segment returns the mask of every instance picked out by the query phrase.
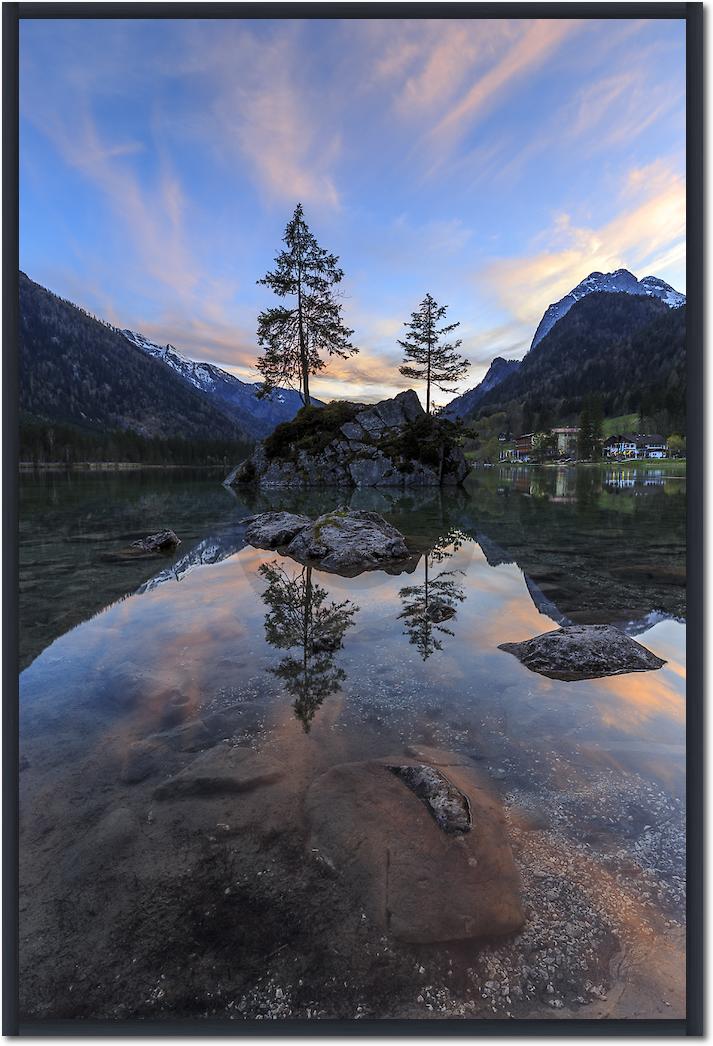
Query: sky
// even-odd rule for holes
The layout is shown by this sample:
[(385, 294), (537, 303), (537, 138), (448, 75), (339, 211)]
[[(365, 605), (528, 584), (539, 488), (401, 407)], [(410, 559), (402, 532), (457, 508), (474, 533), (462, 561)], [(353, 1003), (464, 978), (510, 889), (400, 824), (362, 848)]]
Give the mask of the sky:
[(256, 315), (276, 300), (258, 281), (271, 267), (285, 228), (298, 200), (319, 243), (340, 257), (344, 316), (360, 354), (332, 362), (311, 389), (316, 396), (375, 401), (412, 384), (399, 374), (403, 326), (428, 291), (448, 309), (472, 366), (459, 391), (477, 385), (494, 357), (519, 358), (526, 352), (543, 311), (591, 272), (626, 267), (639, 277), (655, 274), (685, 293), (685, 22), (668, 20), (35, 20), (20, 21), (20, 264), (30, 278), (115, 324), (256, 381)]

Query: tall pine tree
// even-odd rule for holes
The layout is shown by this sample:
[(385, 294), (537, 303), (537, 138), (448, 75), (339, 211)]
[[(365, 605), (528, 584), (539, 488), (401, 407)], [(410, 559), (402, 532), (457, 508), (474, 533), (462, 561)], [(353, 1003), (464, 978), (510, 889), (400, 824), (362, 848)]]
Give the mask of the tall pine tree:
[(417, 311), (413, 312), (409, 323), (405, 324), (407, 332), (405, 340), (398, 340), (405, 353), (404, 364), (399, 368), (401, 374), (409, 378), (426, 381), (426, 412), (430, 414), (432, 384), (442, 391), (454, 394), (457, 390), (449, 386), (463, 377), (471, 363), (456, 351), (462, 343), (461, 338), (451, 343), (442, 340), (458, 327), (458, 323), (438, 327), (445, 316), (448, 306), (439, 306), (431, 295), (427, 294)]
[(310, 404), (309, 377), (326, 367), (322, 354), (334, 355), (345, 358), (357, 352), (349, 340), (354, 332), (344, 325), (335, 289), (344, 276), (337, 257), (320, 247), (305, 221), (302, 206), (298, 204), (282, 238), (286, 248), (277, 255), (274, 269), (257, 283), (269, 286), (279, 298), (291, 298), (291, 306), (281, 305), (264, 310), (258, 317), (258, 342), (264, 354), (256, 361), (263, 380), (259, 395), (267, 396), (278, 386), (297, 388), (305, 405)]

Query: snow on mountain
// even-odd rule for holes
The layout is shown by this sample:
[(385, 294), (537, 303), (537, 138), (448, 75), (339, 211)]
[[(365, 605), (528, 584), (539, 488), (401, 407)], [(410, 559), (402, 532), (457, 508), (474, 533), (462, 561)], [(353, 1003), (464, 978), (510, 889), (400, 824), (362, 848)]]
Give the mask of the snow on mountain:
[(685, 296), (657, 277), (648, 276), (639, 281), (628, 269), (619, 269), (610, 273), (593, 272), (559, 301), (549, 306), (538, 326), (531, 345), (531, 350), (542, 340), (559, 319), (563, 317), (576, 302), (586, 295), (597, 291), (630, 293), (636, 295), (646, 295), (659, 298), (672, 309), (685, 303)]
[(444, 416), (453, 419), (466, 416), (471, 413), (478, 403), (485, 395), (519, 367), (521, 361), (515, 360), (507, 360), (501, 357), (496, 357), (492, 362), (485, 376), (477, 386), (451, 401), (444, 409)]
[[(171, 344), (161, 346), (151, 341), (142, 334), (126, 329), (119, 332), (130, 342), (148, 354), (163, 361), (166, 365), (178, 373), (186, 382), (208, 395), (217, 407), (240, 423), (244, 428), (256, 437), (264, 437), (282, 422), (291, 420), (303, 404), (298, 392), (288, 389), (277, 389), (268, 397), (258, 400), (259, 383), (246, 383), (231, 374), (212, 364), (194, 361), (184, 356)], [(313, 399), (313, 404), (321, 406), (321, 402)]]

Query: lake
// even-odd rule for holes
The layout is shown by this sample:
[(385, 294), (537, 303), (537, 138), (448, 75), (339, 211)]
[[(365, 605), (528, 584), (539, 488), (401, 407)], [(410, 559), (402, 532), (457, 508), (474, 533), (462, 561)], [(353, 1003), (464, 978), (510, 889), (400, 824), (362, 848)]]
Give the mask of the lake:
[[(235, 494), (210, 472), (42, 473), (20, 477), (21, 1011), (24, 1018), (245, 1018), (683, 1017), (685, 991), (685, 468), (635, 464), (566, 467), (502, 466), (476, 470), (456, 492), (333, 491)], [(331, 767), (410, 751), (461, 753), (474, 762), (501, 809), (520, 878), (526, 919), (522, 932), (506, 938), (407, 945), (389, 936), (310, 843), (304, 810), (307, 789)], [(286, 509), (314, 515), (346, 504), (379, 512), (402, 531), (415, 554), (408, 573), (374, 571), (346, 579), (246, 545), (241, 519), (259, 510)], [(659, 671), (564, 683), (532, 673), (498, 645), (527, 639), (567, 623), (615, 623), (667, 662)], [(274, 782), (253, 791), (209, 789), (179, 795), (164, 786), (211, 753), (243, 748)], [(172, 556), (117, 563), (111, 555), (136, 538), (170, 526), (183, 542)], [(333, 649), (305, 652), (304, 630), (316, 614), (325, 616), (339, 641)], [(423, 614), (433, 597), (449, 608), (446, 615)]]

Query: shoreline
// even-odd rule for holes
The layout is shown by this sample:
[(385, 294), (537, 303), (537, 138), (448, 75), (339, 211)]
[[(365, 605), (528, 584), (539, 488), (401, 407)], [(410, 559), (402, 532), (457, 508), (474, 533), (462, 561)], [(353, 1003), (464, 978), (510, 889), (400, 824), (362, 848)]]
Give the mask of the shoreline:
[(193, 470), (216, 470), (230, 467), (217, 464), (210, 465), (192, 464), (166, 463), (104, 462), (76, 462), (69, 464), (58, 462), (51, 462), (39, 464), (24, 462), (18, 462), (18, 469), (20, 473), (42, 472), (51, 471), (55, 472), (90, 471), (123, 471), (188, 469)]
[(632, 467), (659, 468), (668, 469), (681, 467), (686, 468), (686, 459), (627, 459), (619, 460), (614, 459), (610, 460), (558, 462), (502, 461), (491, 467), (505, 466), (510, 467), (562, 468), (581, 467), (605, 468), (622, 467)]

